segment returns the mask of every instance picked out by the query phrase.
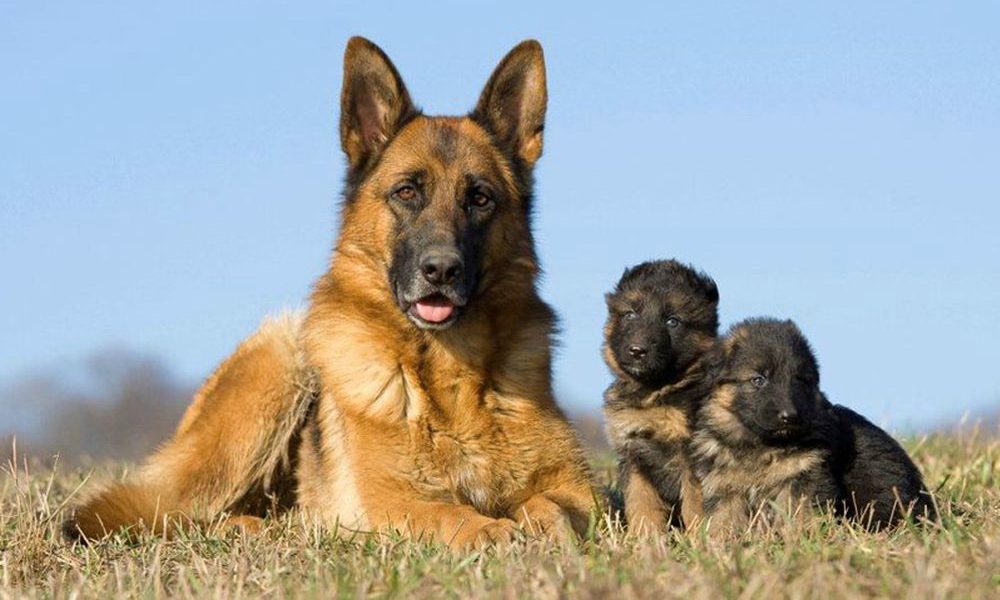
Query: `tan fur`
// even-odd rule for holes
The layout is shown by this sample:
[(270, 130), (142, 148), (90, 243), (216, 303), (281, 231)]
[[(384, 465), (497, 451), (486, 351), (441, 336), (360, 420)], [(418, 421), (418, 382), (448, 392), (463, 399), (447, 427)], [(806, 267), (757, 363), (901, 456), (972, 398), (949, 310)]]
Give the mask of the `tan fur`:
[(668, 519), (671, 508), (667, 507), (650, 481), (641, 473), (634, 469), (628, 474), (628, 478), (623, 486), (626, 518), (630, 532), (640, 535), (659, 532)]
[(682, 480), (681, 491), (681, 517), (686, 531), (694, 531), (704, 518), (704, 501), (702, 488), (689, 463), (685, 462), (685, 467)]
[[(391, 529), (461, 547), (507, 540), (518, 527), (563, 541), (585, 531), (597, 507), (583, 450), (552, 395), (550, 371), (554, 315), (536, 294), (533, 244), (511, 164), (480, 125), (468, 118), (417, 116), (400, 129), (389, 144), (378, 132), (358, 131), (342, 123), (343, 144), (352, 165), (368, 164), (370, 151), (381, 151), (377, 166), (365, 177), (343, 209), (341, 231), (327, 273), (317, 282), (305, 319), (291, 318), (263, 326), (206, 383), (185, 415), (174, 438), (149, 459), (129, 487), (114, 487), (81, 506), (74, 523), (89, 538), (134, 524), (157, 501), (169, 510), (206, 520), (228, 510), (239, 515), (263, 515), (265, 501), (294, 482), (296, 503), (322, 525), (368, 530)], [(487, 173), (512, 201), (498, 210), (489, 229), (479, 291), (470, 309), (448, 330), (429, 332), (415, 328), (395, 303), (386, 276), (393, 249), (393, 217), (386, 205), (386, 191), (402, 174), (417, 167), (439, 186), (457, 186), (470, 171)], [(346, 56), (345, 87), (359, 69), (373, 69), (380, 62), (369, 42), (350, 42)], [(537, 42), (517, 47), (500, 66), (513, 59), (544, 85), (544, 70)], [(541, 152), (541, 123), (535, 128), (516, 132), (515, 152), (531, 163)], [(432, 150), (443, 133), (454, 141), (451, 156), (442, 158)], [(461, 207), (444, 203), (425, 208), (444, 220)], [(378, 112), (376, 126), (389, 126), (394, 112)], [(116, 510), (117, 504), (139, 500), (148, 508)], [(544, 102), (544, 91), (534, 90), (522, 102)], [(385, 92), (397, 101), (406, 91)], [(254, 520), (238, 518), (232, 523), (245, 526)]]
[(625, 445), (630, 437), (640, 437), (664, 443), (674, 443), (688, 439), (690, 435), (685, 409), (675, 406), (667, 405), (635, 408), (629, 407), (613, 407), (606, 411), (607, 430), (609, 438), (613, 446)]

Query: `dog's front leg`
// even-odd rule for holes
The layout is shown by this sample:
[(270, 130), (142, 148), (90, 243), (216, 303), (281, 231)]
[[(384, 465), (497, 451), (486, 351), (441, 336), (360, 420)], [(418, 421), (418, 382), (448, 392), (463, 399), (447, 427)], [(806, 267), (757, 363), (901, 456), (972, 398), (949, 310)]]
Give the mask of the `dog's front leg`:
[(376, 502), (380, 509), (369, 517), (376, 529), (391, 529), (403, 532), (415, 539), (425, 539), (442, 543), (456, 549), (473, 549), (510, 541), (518, 526), (512, 519), (496, 519), (481, 514), (468, 505), (428, 501), (402, 496), (397, 493), (390, 497), (385, 497)]
[(622, 483), (624, 495), (624, 507), (626, 520), (630, 532), (636, 535), (653, 535), (664, 532), (670, 519), (673, 507), (666, 504), (653, 484), (634, 464), (628, 463), (622, 467)]
[(709, 536), (714, 539), (723, 540), (737, 537), (747, 531), (750, 520), (749, 508), (746, 501), (740, 494), (731, 493), (719, 498), (706, 499), (706, 506), (705, 515), (708, 520)]

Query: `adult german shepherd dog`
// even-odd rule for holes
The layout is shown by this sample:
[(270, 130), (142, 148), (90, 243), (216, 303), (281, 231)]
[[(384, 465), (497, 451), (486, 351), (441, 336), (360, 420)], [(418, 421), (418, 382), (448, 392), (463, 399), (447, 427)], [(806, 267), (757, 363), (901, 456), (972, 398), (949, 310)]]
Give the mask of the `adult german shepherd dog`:
[(536, 294), (538, 267), (530, 225), (533, 167), (541, 154), (547, 95), (542, 47), (535, 41), (521, 42), (498, 65), (469, 116), (427, 117), (414, 106), (395, 67), (376, 45), (356, 36), (346, 46), (339, 135), (348, 163), (341, 229), (327, 272), (317, 282), (306, 314), (268, 321), (227, 359), (198, 392), (173, 437), (129, 479), (97, 490), (75, 510), (63, 528), (68, 536), (89, 541), (123, 529), (165, 533), (191, 522), (228, 521), (253, 528), (269, 510), (295, 506), (327, 526), (396, 531), (460, 547), (506, 540), (519, 529), (563, 540), (584, 531), (597, 504), (582, 449), (553, 398), (550, 374), (554, 313)]

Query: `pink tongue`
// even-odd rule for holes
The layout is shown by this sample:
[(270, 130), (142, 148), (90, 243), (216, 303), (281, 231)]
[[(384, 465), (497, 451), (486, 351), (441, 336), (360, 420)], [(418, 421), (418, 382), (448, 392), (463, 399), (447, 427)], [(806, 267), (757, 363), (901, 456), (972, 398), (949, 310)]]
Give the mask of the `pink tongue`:
[(422, 320), (432, 323), (440, 323), (448, 319), (451, 315), (454, 309), (454, 304), (443, 298), (433, 298), (433, 297), (417, 301), (414, 305), (415, 310), (417, 314)]

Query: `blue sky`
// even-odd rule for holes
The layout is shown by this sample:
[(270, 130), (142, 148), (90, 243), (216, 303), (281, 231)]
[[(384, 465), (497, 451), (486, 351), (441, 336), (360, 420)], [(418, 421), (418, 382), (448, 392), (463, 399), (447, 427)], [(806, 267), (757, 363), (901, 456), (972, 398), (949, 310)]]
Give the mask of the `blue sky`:
[(536, 231), (546, 275), (542, 292), (563, 317), (556, 383), (568, 407), (597, 408), (608, 377), (598, 352), (605, 293), (628, 264), (655, 257), (677, 257), (707, 270), (719, 282), (723, 324), (760, 313), (797, 319), (822, 361), (823, 386), (831, 397), (895, 428), (927, 426), (1000, 404), (1000, 207), (1000, 6), (996, 3), (802, 2), (618, 3), (568, 10), (553, 3), (507, 2), (492, 10), (463, 3), (234, 3), (0, 2), (0, 385), (39, 367), (55, 365), (111, 344), (161, 353), (183, 378), (203, 378), (268, 312), (302, 304), (332, 245), (343, 167), (336, 132), (342, 49), (349, 35), (363, 34), (382, 46), (398, 66), (415, 100), (431, 114), (468, 111), (498, 59), (521, 38), (536, 37), (545, 47), (550, 89), (545, 155), (539, 164)]

